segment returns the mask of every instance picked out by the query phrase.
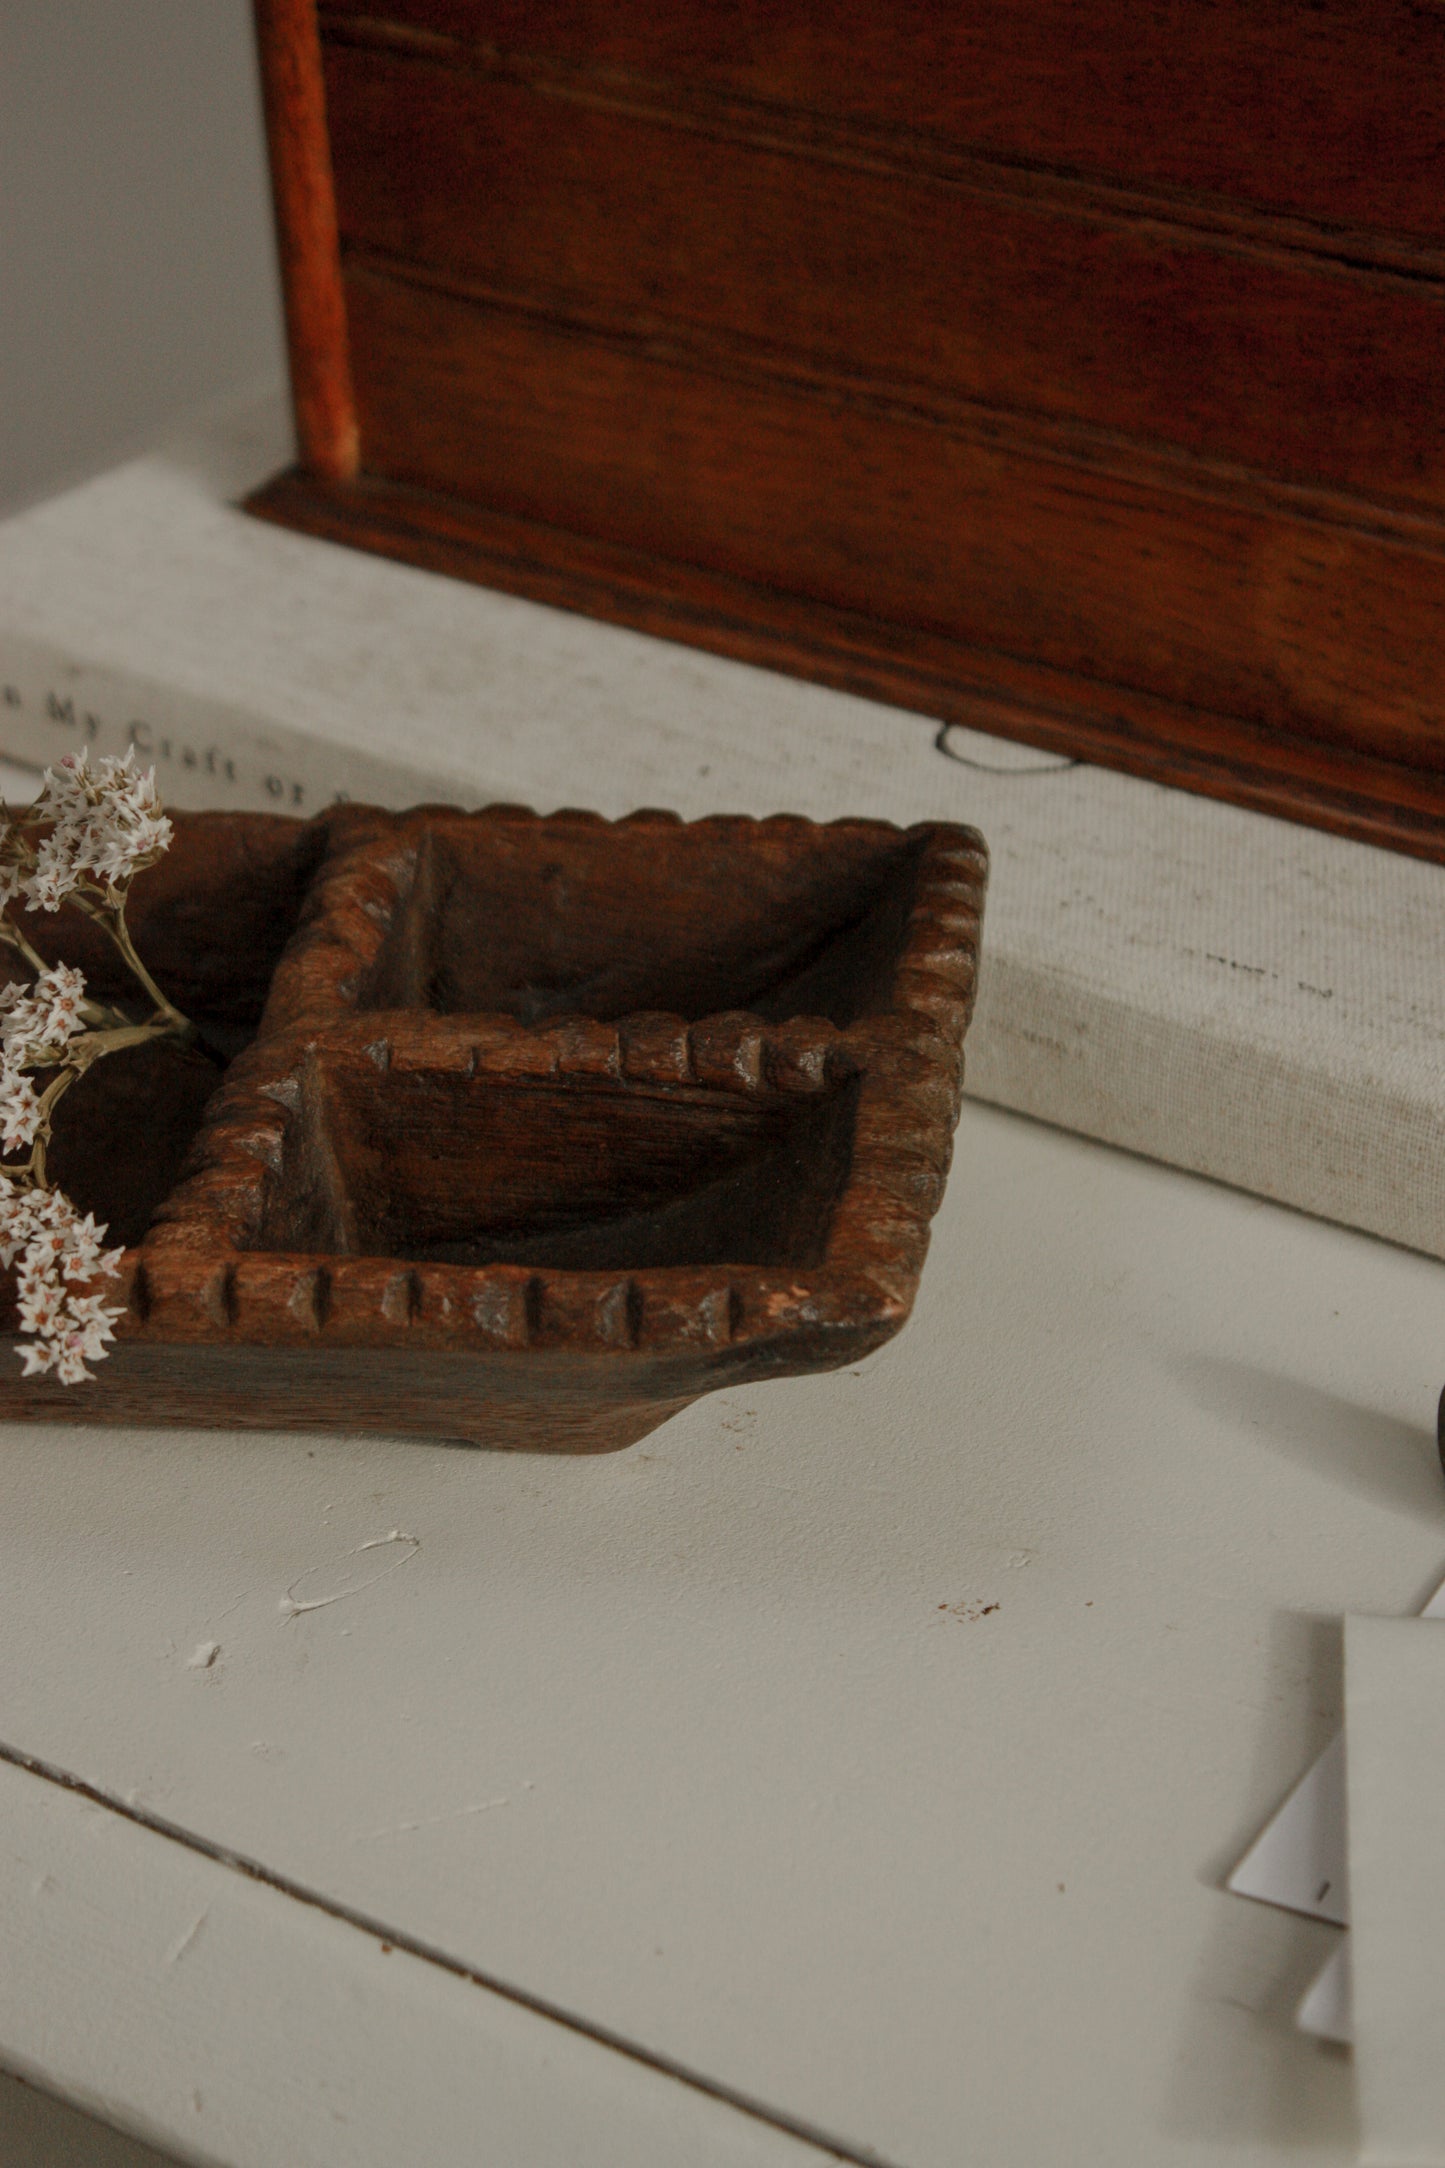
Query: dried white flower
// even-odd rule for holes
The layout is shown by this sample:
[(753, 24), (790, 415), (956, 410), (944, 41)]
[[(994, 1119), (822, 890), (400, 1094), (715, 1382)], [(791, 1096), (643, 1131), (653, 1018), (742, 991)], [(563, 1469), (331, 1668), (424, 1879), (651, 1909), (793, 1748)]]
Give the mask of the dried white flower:
[(63, 1058), (66, 1044), (82, 1030), (81, 1008), (85, 993), (85, 979), (81, 972), (59, 962), (40, 973), (31, 989), (13, 981), (0, 992), (0, 1072), (53, 1063)]
[[(104, 758), (92, 769), (84, 752), (47, 771), (36, 803), (0, 824), (0, 939), (24, 958), (36, 977), (0, 987), (0, 1153), (29, 1152), (25, 1163), (0, 1168), (0, 1268), (15, 1266), (20, 1325), (30, 1339), (19, 1350), (27, 1376), (50, 1373), (67, 1386), (92, 1377), (88, 1364), (104, 1357), (122, 1309), (108, 1305), (93, 1283), (116, 1275), (123, 1251), (102, 1248), (105, 1229), (46, 1184), (45, 1157), (54, 1105), (65, 1090), (100, 1055), (162, 1036), (194, 1038), (192, 1027), (156, 985), (134, 948), (125, 921), (126, 894), (132, 877), (163, 854), (173, 835), (155, 792), (154, 773), (136, 774), (133, 749), (122, 759)], [(67, 897), (107, 934), (153, 1007), (147, 1022), (133, 1023), (125, 1010), (87, 999), (84, 974), (62, 963), (46, 965), (7, 911), (13, 904), (54, 912)], [(42, 1093), (28, 1071), (56, 1072)]]
[(174, 831), (160, 808), (153, 771), (137, 774), (133, 746), (122, 759), (105, 755), (93, 769), (84, 750), (45, 772), (42, 793), (27, 815), (30, 822), (54, 824), (35, 850), (33, 871), (13, 884), (31, 909), (56, 910), (62, 900), (83, 882), (117, 892), (139, 871), (154, 862), (168, 847)]
[(37, 1136), (41, 1120), (40, 1100), (29, 1078), (16, 1072), (5, 1070), (0, 1072), (0, 1149), (10, 1152), (32, 1144)]
[(63, 1193), (24, 1187), (0, 1171), (0, 1262), (9, 1267), (19, 1256), (17, 1276), (21, 1327), (35, 1337), (20, 1351), (27, 1376), (53, 1371), (62, 1384), (78, 1383), (94, 1375), (85, 1365), (103, 1357), (123, 1308), (108, 1306), (98, 1293), (80, 1291), (85, 1283), (116, 1274), (123, 1251), (102, 1249), (103, 1230), (90, 1214), (82, 1218)]

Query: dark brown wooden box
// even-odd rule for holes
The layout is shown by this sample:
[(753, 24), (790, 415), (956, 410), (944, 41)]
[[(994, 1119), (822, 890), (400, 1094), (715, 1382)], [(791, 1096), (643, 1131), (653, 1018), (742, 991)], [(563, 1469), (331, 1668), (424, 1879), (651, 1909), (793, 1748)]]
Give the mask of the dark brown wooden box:
[(559, 0), (258, 0), (302, 460), (252, 501), (279, 521), (1432, 857), (1445, 857), (1445, 185), (1445, 9), (1403, 0)]

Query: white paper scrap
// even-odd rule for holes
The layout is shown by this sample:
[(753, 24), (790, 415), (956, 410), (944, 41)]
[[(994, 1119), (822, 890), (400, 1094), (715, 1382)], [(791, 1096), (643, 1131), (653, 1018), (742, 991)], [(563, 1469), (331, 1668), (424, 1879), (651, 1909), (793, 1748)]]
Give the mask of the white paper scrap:
[(1344, 1734), (1337, 1733), (1266, 1825), (1226, 1882), (1232, 1892), (1343, 1925), (1349, 1920), (1345, 1803)]
[(1351, 1617), (1346, 1622), (1346, 1717), (1354, 2041), (1361, 2129), (1360, 2160), (1373, 2168), (1445, 2163), (1445, 1846), (1440, 1839), (1440, 1802), (1445, 1796), (1445, 1632), (1423, 1621)]
[[(1338, 1733), (1306, 1772), (1230, 1874), (1225, 1886), (1232, 1892), (1342, 1925), (1350, 1919), (1346, 1835), (1344, 1737)], [(1442, 1581), (1420, 1614), (1425, 1619), (1445, 1619), (1445, 1585)]]
[(1342, 1937), (1302, 2000), (1296, 2013), (1296, 2023), (1300, 2030), (1320, 2038), (1348, 2045), (1353, 2042), (1353, 2013), (1350, 1939), (1347, 1935)]

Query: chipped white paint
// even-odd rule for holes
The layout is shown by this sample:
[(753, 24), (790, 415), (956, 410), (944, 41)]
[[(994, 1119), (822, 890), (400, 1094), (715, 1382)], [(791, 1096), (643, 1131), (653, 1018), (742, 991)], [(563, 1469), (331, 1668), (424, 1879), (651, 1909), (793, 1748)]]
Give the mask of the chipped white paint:
[(512, 1803), (512, 1794), (503, 1794), (494, 1798), (422, 1818), (406, 1820), (381, 1828), (360, 1833), (354, 1841), (373, 1841), (411, 1833), (508, 1806)]
[(286, 1617), (293, 1618), (329, 1607), (374, 1585), (413, 1556), (421, 1548), (418, 1538), (394, 1529), (385, 1536), (371, 1539), (356, 1546), (351, 1556), (383, 1548), (396, 1547), (396, 1555), (369, 1571), (347, 1569), (346, 1564), (318, 1566), (297, 1577), (280, 1600), (278, 1607)]
[(205, 1925), (208, 1915), (207, 1911), (201, 1911), (176, 1939), (167, 1951), (164, 1960), (167, 1964), (173, 1964), (181, 1960), (191, 1948)]

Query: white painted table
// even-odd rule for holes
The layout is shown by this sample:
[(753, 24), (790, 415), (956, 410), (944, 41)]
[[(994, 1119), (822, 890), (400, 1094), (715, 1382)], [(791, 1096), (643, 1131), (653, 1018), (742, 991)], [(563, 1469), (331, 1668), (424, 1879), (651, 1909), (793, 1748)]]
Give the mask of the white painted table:
[(1413, 1609), (1445, 1559), (1445, 1499), (1430, 1431), (1445, 1355), (1445, 1267), (993, 1110), (970, 1105), (913, 1324), (859, 1370), (709, 1398), (624, 1455), (575, 1461), (343, 1438), (5, 1429), (1, 1528), (0, 2059), (186, 2157), (254, 2166), (802, 2163), (828, 2154), (929, 2168), (1345, 2162), (1354, 2156), (1349, 2060), (1294, 2033), (1290, 2014), (1332, 1931), (1221, 1894), (1218, 1878), (1339, 1715), (1339, 1612)]
[[(910, 1331), (858, 1372), (708, 1400), (626, 1455), (571, 1463), (348, 1439), (0, 1429), (0, 2059), (189, 2158), (252, 2168), (574, 2168), (800, 2164), (828, 2157), (788, 2122), (907, 2168), (1323, 2164), (1354, 2155), (1350, 2064), (1290, 2026), (1331, 1931), (1223, 1896), (1217, 1879), (1338, 1718), (1341, 1611), (1414, 1609), (1445, 1563), (1445, 1501), (1429, 1431), (1445, 1358), (1445, 1266), (973, 1105)], [(180, 460), (147, 461), (7, 524), (0, 536), (0, 678), (44, 711), (56, 657), (61, 698), (182, 744), (216, 725), (291, 726), (491, 792), (591, 800), (980, 818), (995, 843), (991, 954), (974, 1081), (999, 1098), (1442, 1249), (1440, 873), (1090, 770), (1039, 782), (1035, 762), (953, 733), (944, 761), (917, 720), (260, 528), (224, 505), (283, 456), (271, 419)], [(232, 66), (173, 95), (174, 39), (139, 108), (70, 34), (63, 103), (96, 123), (12, 137), (67, 184), (105, 128), (127, 144), (126, 212), (166, 274), (145, 328), (173, 364), (178, 257), (135, 212), (135, 148), (166, 147), (156, 215), (215, 201), (250, 91)], [(266, 249), (255, 118), (250, 198), (210, 232), (196, 274), (246, 296), (233, 321), (262, 321), (239, 233)], [(0, 2079), (0, 2168), (34, 2168), (47, 2123)], [(43, 301), (13, 321), (56, 353), (51, 245)], [(162, 102), (210, 130), (203, 175)], [(99, 2139), (87, 2168), (140, 2168), (134, 2148)], [(286, 1592), (338, 1600), (288, 1618)], [(125, 251), (106, 200), (106, 268)], [(358, 1549), (400, 1527), (418, 1548)]]

